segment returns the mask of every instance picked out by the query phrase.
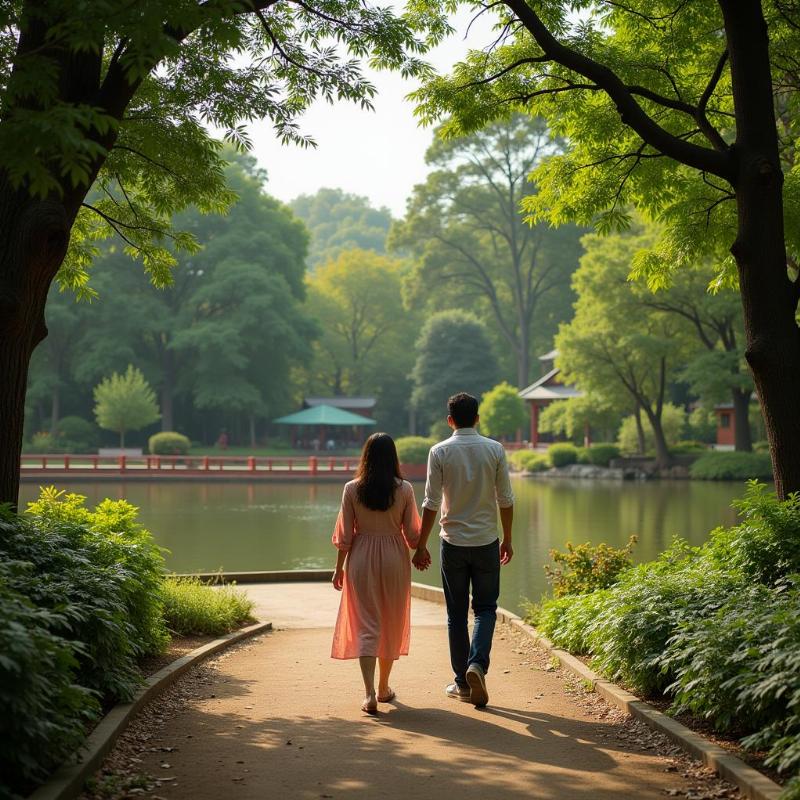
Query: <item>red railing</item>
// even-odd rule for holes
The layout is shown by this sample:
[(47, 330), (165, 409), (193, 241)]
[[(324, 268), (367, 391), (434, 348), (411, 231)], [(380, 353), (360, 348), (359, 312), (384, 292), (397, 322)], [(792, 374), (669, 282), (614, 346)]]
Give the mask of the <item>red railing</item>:
[(93, 474), (133, 473), (158, 475), (167, 473), (199, 476), (210, 473), (235, 476), (245, 474), (302, 475), (351, 474), (359, 461), (354, 457), (319, 457), (314, 455), (297, 457), (267, 456), (205, 456), (113, 455), (109, 456), (66, 454), (23, 454), (21, 461), (22, 474), (74, 473)]

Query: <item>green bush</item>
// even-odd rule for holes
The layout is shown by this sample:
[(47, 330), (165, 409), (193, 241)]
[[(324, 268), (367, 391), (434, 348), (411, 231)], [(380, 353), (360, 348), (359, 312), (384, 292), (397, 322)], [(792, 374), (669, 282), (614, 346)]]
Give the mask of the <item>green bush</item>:
[(621, 573), (632, 565), (631, 552), (637, 541), (637, 536), (631, 536), (625, 548), (615, 548), (603, 543), (596, 545), (587, 542), (576, 546), (567, 541), (565, 553), (554, 549), (549, 552), (554, 566), (545, 565), (545, 571), (555, 597), (588, 593), (598, 589), (606, 588), (615, 583)]
[(759, 440), (752, 443), (752, 448), (754, 452), (763, 453), (769, 453), (769, 442), (766, 440)]
[(169, 431), (163, 431), (150, 436), (148, 442), (148, 453), (156, 455), (188, 455), (191, 445), (189, 438), (180, 433)]
[(598, 443), (590, 446), (587, 450), (587, 457), (588, 463), (598, 466), (603, 466), (607, 467), (612, 459), (619, 457), (620, 451), (616, 445), (608, 443)]
[(167, 626), (174, 633), (181, 635), (218, 635), (230, 632), (251, 618), (251, 614), (254, 604), (243, 591), (238, 589), (233, 585), (214, 587), (204, 584), (198, 578), (183, 578), (171, 577), (166, 580), (164, 586), (164, 613)]
[(399, 460), (401, 464), (426, 464), (430, 448), (436, 443), (436, 439), (416, 436), (400, 437), (395, 442)]
[(770, 456), (765, 453), (756, 453), (729, 451), (709, 451), (700, 456), (690, 467), (691, 478), (705, 480), (729, 480), (772, 479), (772, 466)]
[[(85, 736), (85, 725), (99, 714), (99, 704), (94, 694), (75, 684), (78, 645), (58, 635), (53, 631), (70, 629), (69, 612), (38, 608), (23, 594), (11, 588), (11, 583), (19, 584), (29, 581), (30, 564), (13, 561), (0, 564), (0, 706), (4, 710), (0, 717), (0, 797), (26, 795), (77, 749)], [(13, 518), (7, 514), (0, 521), (0, 529), (5, 535), (13, 526)]]
[(44, 454), (61, 452), (61, 447), (57, 437), (47, 431), (40, 431), (33, 434), (29, 444), (24, 447), (25, 452), (36, 454)]
[(66, 416), (59, 421), (57, 427), (58, 444), (67, 452), (76, 453), (86, 453), (96, 448), (99, 439), (97, 427), (91, 422), (78, 416)]
[(709, 451), (708, 445), (703, 442), (695, 440), (680, 440), (669, 447), (670, 453), (676, 455), (702, 453)]
[(547, 454), (550, 461), (554, 467), (561, 467), (577, 463), (578, 457), (578, 450), (574, 445), (567, 443), (559, 443), (550, 446)]
[(123, 605), (122, 613), (130, 630), (127, 644), (115, 654), (114, 658), (136, 658), (142, 655), (162, 651), (169, 639), (163, 620), (162, 592), (164, 563), (160, 548), (154, 542), (151, 534), (137, 522), (138, 509), (127, 501), (104, 499), (92, 511), (85, 506), (85, 497), (48, 487), (43, 489), (38, 500), (28, 504), (26, 516), (39, 531), (69, 536), (76, 550), (85, 550), (90, 564), (114, 577), (118, 583), (117, 598)]
[(578, 458), (577, 463), (586, 465), (591, 463), (589, 455), (589, 447), (581, 446), (577, 448)]
[(512, 467), (518, 471), (539, 472), (548, 470), (551, 466), (549, 459), (545, 454), (539, 453), (532, 450), (518, 450), (513, 452), (509, 455), (508, 459)]
[(665, 693), (673, 698), (672, 712), (686, 712), (709, 721), (717, 729), (744, 732), (743, 746), (768, 752), (768, 764), (790, 777), (791, 793), (800, 790), (800, 495), (781, 502), (761, 484), (751, 482), (743, 499), (735, 504), (743, 520), (736, 527), (715, 529), (704, 546), (692, 548), (679, 539), (655, 561), (625, 570), (612, 587), (545, 600), (529, 612), (538, 628), (560, 646), (591, 655), (593, 668), (643, 694)]

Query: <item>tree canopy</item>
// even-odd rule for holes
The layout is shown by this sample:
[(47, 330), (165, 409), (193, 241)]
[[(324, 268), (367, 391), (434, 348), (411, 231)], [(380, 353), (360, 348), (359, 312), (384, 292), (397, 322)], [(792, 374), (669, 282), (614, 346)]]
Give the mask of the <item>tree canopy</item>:
[(353, 249), (371, 250), (382, 255), (386, 250), (386, 240), (392, 221), (391, 214), (387, 208), (373, 208), (367, 198), (347, 193), (340, 189), (321, 188), (315, 195), (300, 195), (291, 202), (290, 206), (293, 211), (306, 225), (311, 236), (308, 263), (312, 270), (330, 260), (335, 260), (343, 251)]
[(522, 218), (521, 204), (537, 190), (527, 179), (534, 167), (559, 150), (559, 143), (551, 137), (542, 119), (516, 114), (468, 135), (444, 139), (437, 137), (425, 156), (432, 169), (424, 183), (415, 187), (405, 219), (393, 228), (391, 245), (408, 249), (419, 261), (409, 280), (407, 295), (414, 301), (426, 302), (435, 286), (438, 307), (443, 294), (455, 307), (466, 305), (480, 309), (504, 346), (513, 353), (517, 385), (527, 385), (531, 377), (531, 343), (536, 333), (549, 344), (559, 312), (567, 313), (570, 298), (569, 279), (580, 253), (578, 229), (568, 224), (556, 230), (543, 223), (530, 226)]
[(114, 373), (100, 382), (94, 389), (95, 407), (95, 414), (99, 426), (120, 433), (120, 447), (125, 447), (125, 432), (138, 430), (158, 420), (159, 416), (158, 406), (155, 395), (141, 371), (129, 364), (124, 374)]
[[(470, 52), (449, 76), (430, 78), (416, 95), (420, 117), (431, 122), (447, 117), (444, 134), (461, 137), (517, 110), (545, 117), (554, 133), (569, 143), (564, 153), (541, 164), (532, 175), (541, 191), (525, 201), (531, 221), (594, 223), (602, 233), (630, 226), (632, 206), (663, 225), (661, 236), (637, 256), (633, 271), (655, 288), (668, 284), (672, 271), (711, 258), (716, 266), (718, 284), (738, 284), (744, 313), (745, 351), (762, 405), (779, 496), (800, 488), (800, 423), (794, 410), (800, 391), (800, 330), (797, 319), (800, 285), (797, 254), (800, 243), (800, 167), (795, 156), (800, 81), (797, 77), (796, 54), (800, 48), (800, 18), (795, 7), (778, 0), (720, 0), (700, 4), (637, 0), (623, 4), (594, 0), (576, 4), (553, 0), (533, 5), (521, 0), (501, 0), (488, 10), (498, 18), (500, 33), (489, 49)], [(421, 15), (439, 6), (430, 0), (414, 7)]]

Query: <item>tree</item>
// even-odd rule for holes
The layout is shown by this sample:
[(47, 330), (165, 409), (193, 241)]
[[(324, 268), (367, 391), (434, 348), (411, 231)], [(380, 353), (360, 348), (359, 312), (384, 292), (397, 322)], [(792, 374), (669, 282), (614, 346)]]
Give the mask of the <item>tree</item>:
[(640, 444), (644, 439), (641, 415), (646, 418), (653, 432), (657, 460), (660, 466), (667, 466), (670, 460), (662, 417), (667, 396), (668, 383), (686, 356), (686, 340), (681, 335), (681, 326), (674, 314), (648, 309), (645, 304), (651, 295), (646, 287), (627, 281), (632, 255), (652, 241), (652, 235), (640, 227), (629, 234), (601, 237), (593, 233), (583, 238), (586, 252), (573, 279), (577, 297), (574, 319), (562, 327), (556, 339), (559, 355), (557, 361), (563, 381), (575, 385), (602, 404), (619, 408), (619, 392), (627, 394), (629, 408), (633, 408), (639, 431)]
[[(309, 310), (319, 321), (323, 332), (318, 343), (318, 357), (314, 366), (318, 382), (334, 395), (358, 395), (375, 386), (377, 372), (395, 368), (383, 346), (399, 334), (406, 352), (410, 351), (414, 333), (413, 318), (402, 311), (401, 283), (407, 266), (402, 261), (365, 250), (355, 249), (343, 252), (336, 258), (319, 267), (309, 280)], [(407, 363), (400, 369), (407, 373), (411, 365)]]
[(447, 398), (456, 392), (465, 391), (479, 398), (497, 382), (497, 366), (491, 350), (491, 344), (484, 325), (475, 316), (462, 311), (451, 310), (432, 315), (425, 323), (416, 346), (417, 358), (412, 373), (414, 387), (411, 402), (418, 415), (418, 421), (426, 428), (445, 415)]
[(120, 433), (120, 447), (125, 448), (125, 432), (138, 430), (158, 420), (160, 416), (155, 394), (141, 372), (130, 364), (125, 374), (114, 373), (99, 383), (94, 390), (95, 406), (94, 411), (97, 423), (102, 428)]
[(340, 189), (321, 188), (315, 195), (300, 195), (291, 202), (290, 208), (306, 225), (311, 235), (311, 243), (308, 259), (309, 266), (312, 271), (328, 261), (337, 259), (343, 251), (353, 249), (370, 250), (383, 255), (386, 250), (386, 240), (392, 220), (390, 211), (384, 207), (376, 209), (370, 205), (368, 198), (347, 193)]
[(527, 423), (527, 413), (524, 402), (519, 396), (518, 390), (506, 382), (502, 382), (484, 394), (479, 410), (481, 430), (488, 436), (497, 437), (514, 435)]
[(747, 451), (752, 449), (749, 415), (750, 400), (753, 388), (752, 375), (746, 365), (742, 344), (743, 332), (741, 303), (735, 293), (726, 288), (708, 291), (709, 276), (707, 266), (687, 266), (674, 276), (670, 286), (655, 293), (652, 297), (643, 299), (647, 307), (671, 313), (684, 322), (688, 335), (695, 337), (702, 348), (695, 353), (680, 375), (689, 385), (692, 391), (710, 405), (732, 399), (735, 419), (735, 450)]
[(171, 229), (172, 213), (193, 204), (206, 211), (219, 210), (232, 199), (224, 186), (219, 147), (206, 128), (214, 124), (240, 145), (248, 143), (242, 120), (271, 119), (280, 138), (311, 144), (297, 129), (296, 119), (315, 98), (348, 99), (368, 106), (375, 89), (361, 72), (359, 58), (370, 54), (374, 64), (417, 76), (427, 69), (416, 55), (448, 31), (440, 11), (426, 19), (427, 39), (418, 38), (414, 22), (354, 0), (276, 3), (271, 0), (211, 0), (204, 2), (97, 0), (88, 14), (85, 3), (7, 1), (0, 3), (0, 375), (0, 502), (17, 500), (26, 380), (31, 352), (47, 336), (43, 307), (54, 279), (87, 295), (88, 268), (98, 237), (116, 233), (141, 260), (155, 283), (168, 283), (175, 249), (193, 249), (193, 238)]
[[(599, 396), (588, 393), (550, 403), (542, 410), (538, 423), (540, 432), (562, 434), (573, 440), (583, 437), (587, 429), (601, 430), (606, 441), (613, 441), (621, 419), (621, 409), (627, 410), (630, 406), (630, 399), (622, 394), (621, 399), (612, 399), (609, 395), (613, 394), (606, 391), (605, 396)], [(644, 452), (644, 434), (640, 441), (641, 447), (640, 451)]]
[(391, 246), (407, 248), (419, 258), (419, 266), (410, 282), (417, 297), (425, 297), (433, 284), (453, 297), (457, 305), (484, 303), (487, 318), (496, 326), (515, 359), (517, 385), (526, 386), (531, 378), (531, 337), (541, 308), (558, 294), (569, 295), (569, 276), (575, 268), (580, 251), (578, 231), (571, 224), (556, 230), (545, 224), (528, 225), (522, 218), (520, 203), (536, 191), (527, 176), (544, 157), (559, 150), (542, 120), (519, 115), (494, 122), (470, 135), (446, 140), (435, 139), (425, 158), (434, 168), (424, 183), (415, 187), (405, 220), (392, 230)]
[[(527, 205), (532, 220), (595, 222), (602, 232), (629, 224), (628, 207), (634, 205), (665, 224), (665, 236), (637, 265), (637, 273), (655, 284), (668, 280), (671, 271), (710, 257), (717, 258), (720, 282), (738, 283), (744, 315), (745, 349), (764, 415), (779, 497), (800, 489), (800, 420), (796, 412), (800, 388), (800, 329), (798, 325), (800, 226), (800, 165), (795, 156), (799, 87), (795, 58), (800, 46), (800, 18), (795, 5), (778, 0), (718, 0), (699, 4), (648, 0), (619, 3), (591, 1), (579, 4), (580, 16), (571, 16), (572, 4), (554, 0), (533, 5), (521, 0), (504, 0), (492, 6), (504, 30), (490, 52), (473, 51), (450, 77), (430, 79), (417, 95), (421, 117), (431, 121), (450, 114), (446, 133), (460, 137), (516, 109), (544, 116), (555, 133), (570, 142), (566, 153), (541, 165), (533, 175), (541, 191)], [(417, 9), (423, 15), (439, 6), (431, 0)]]

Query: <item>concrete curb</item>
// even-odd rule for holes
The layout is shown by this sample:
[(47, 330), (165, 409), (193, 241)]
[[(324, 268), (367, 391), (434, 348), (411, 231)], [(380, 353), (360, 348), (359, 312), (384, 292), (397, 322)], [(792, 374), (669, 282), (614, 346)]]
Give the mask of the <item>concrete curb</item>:
[[(580, 678), (590, 683), (595, 691), (607, 702), (640, 720), (653, 729), (665, 735), (672, 741), (737, 787), (749, 800), (778, 800), (783, 788), (755, 769), (677, 721), (669, 717), (634, 695), (600, 676), (580, 660), (568, 652), (557, 647), (514, 613), (498, 606), (497, 619), (525, 633), (541, 648), (554, 656), (562, 666)], [(412, 582), (412, 596), (438, 603), (445, 603), (443, 589)]]
[(181, 675), (204, 659), (248, 638), (272, 629), (272, 622), (260, 622), (212, 641), (176, 660), (148, 678), (131, 702), (118, 704), (104, 716), (85, 742), (81, 759), (77, 764), (68, 764), (61, 767), (48, 782), (37, 789), (29, 796), (28, 800), (71, 800), (81, 793), (87, 779), (98, 769), (118, 738), (139, 710), (169, 686)]
[(181, 578), (199, 578), (203, 583), (220, 584), (235, 582), (240, 584), (253, 583), (302, 582), (320, 582), (331, 581), (334, 571), (330, 569), (314, 569), (312, 570), (256, 571), (214, 573), (191, 573), (175, 574), (174, 577)]

